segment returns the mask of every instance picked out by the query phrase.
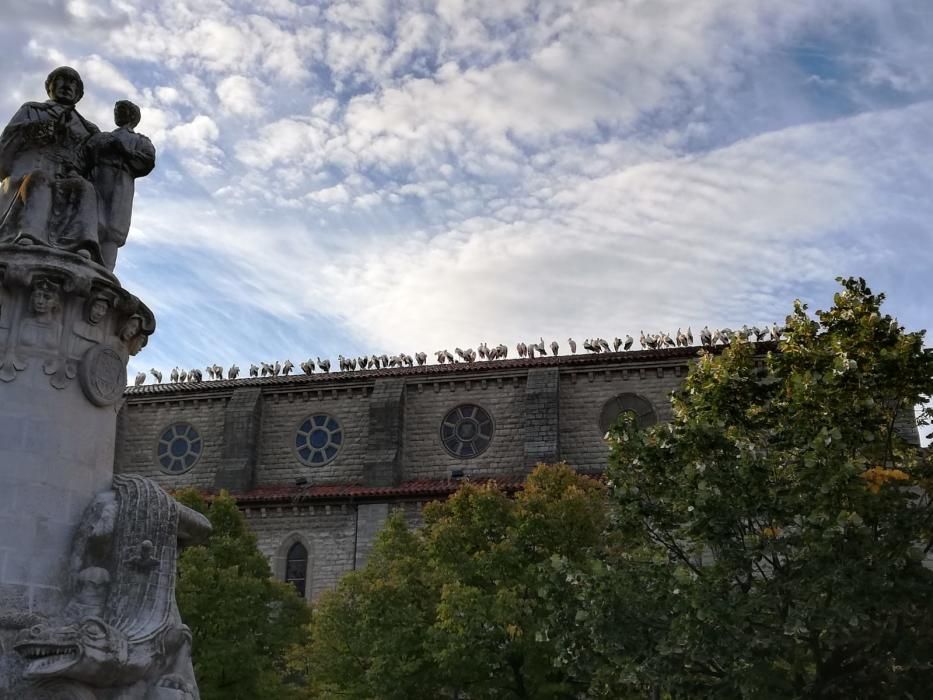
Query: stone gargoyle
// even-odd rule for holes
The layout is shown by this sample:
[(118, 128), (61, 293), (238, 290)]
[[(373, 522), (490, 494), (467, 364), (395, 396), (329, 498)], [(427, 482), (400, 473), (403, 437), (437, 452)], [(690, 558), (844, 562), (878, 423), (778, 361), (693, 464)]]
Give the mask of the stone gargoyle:
[(191, 632), (181, 621), (174, 596), (177, 544), (203, 539), (211, 529), (206, 517), (178, 503), (151, 480), (135, 476), (115, 475), (112, 489), (97, 496), (86, 510), (75, 539), (70, 566), (70, 598), (60, 617), (31, 625), (19, 632), (12, 647), (26, 662), (23, 676), (33, 690), (27, 697), (108, 700), (200, 700), (191, 660)]

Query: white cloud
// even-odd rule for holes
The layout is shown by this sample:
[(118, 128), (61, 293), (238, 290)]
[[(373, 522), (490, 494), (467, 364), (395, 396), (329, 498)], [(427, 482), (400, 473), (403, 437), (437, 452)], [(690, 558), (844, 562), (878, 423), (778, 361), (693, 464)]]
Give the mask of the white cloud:
[(258, 91), (258, 87), (255, 82), (243, 76), (233, 75), (225, 78), (218, 83), (216, 91), (218, 97), (224, 110), (232, 114), (247, 117), (259, 117), (264, 111)]

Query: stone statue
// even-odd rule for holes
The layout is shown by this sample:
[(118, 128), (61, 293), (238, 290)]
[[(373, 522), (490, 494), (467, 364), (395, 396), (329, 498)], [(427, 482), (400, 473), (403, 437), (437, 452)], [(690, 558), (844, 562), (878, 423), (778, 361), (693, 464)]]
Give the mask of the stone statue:
[(31, 683), (23, 693), (26, 698), (39, 697), (51, 683), (62, 697), (82, 697), (111, 700), (199, 700), (190, 654), (191, 634), (179, 617), (174, 595), (177, 543), (203, 539), (211, 529), (206, 517), (181, 505), (153, 482), (141, 477), (116, 475), (111, 489), (97, 496), (88, 507), (75, 536), (71, 560), (71, 598), (58, 618), (32, 624), (18, 633), (12, 647), (26, 661), (22, 676)]
[(86, 257), (100, 260), (98, 237), (97, 193), (87, 177), (86, 141), (100, 130), (76, 111), (75, 105), (83, 97), (84, 87), (79, 74), (71, 67), (58, 67), (49, 74), (45, 85), (49, 100), (45, 102), (28, 102), (18, 110), (0, 136), (0, 239), (26, 243), (36, 243), (77, 252)]
[(98, 224), (99, 240), (103, 262), (108, 269), (113, 270), (116, 262), (117, 249), (125, 243), (130, 226), (135, 185), (135, 179), (149, 174), (155, 166), (155, 149), (150, 140), (134, 131), (140, 120), (140, 109), (131, 101), (123, 100), (115, 103), (114, 118), (118, 128), (109, 133), (100, 133), (91, 137), (87, 145), (91, 166), (91, 177), (98, 194)]
[(130, 226), (136, 178), (147, 175), (155, 166), (155, 150), (150, 140), (134, 131), (140, 120), (140, 110), (134, 103), (124, 100), (116, 103), (114, 112), (117, 129), (105, 134), (78, 113), (75, 106), (85, 93), (83, 83), (78, 73), (71, 67), (58, 67), (46, 79), (47, 102), (28, 102), (20, 108), (0, 135), (0, 242), (31, 243), (74, 252), (102, 265), (111, 272), (115, 267), (118, 248), (125, 243)]

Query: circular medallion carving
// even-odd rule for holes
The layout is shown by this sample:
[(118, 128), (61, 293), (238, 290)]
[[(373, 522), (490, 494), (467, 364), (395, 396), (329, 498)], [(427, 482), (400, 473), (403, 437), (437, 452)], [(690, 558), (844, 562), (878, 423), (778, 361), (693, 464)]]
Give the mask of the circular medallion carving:
[(315, 467), (327, 464), (335, 458), (342, 444), (343, 439), (342, 428), (336, 419), (326, 414), (316, 414), (307, 418), (299, 425), (295, 438), (294, 448), (299, 461), (306, 465)]
[(111, 347), (103, 345), (98, 345), (89, 349), (82, 359), (79, 370), (80, 383), (86, 397), (97, 406), (106, 406), (113, 405), (122, 395), (127, 383), (126, 365), (124, 359)]
[(493, 420), (486, 410), (478, 406), (470, 404), (465, 404), (452, 409), (443, 419), (440, 430), (441, 441), (445, 448), (452, 456), (462, 459), (467, 459), (475, 457), (485, 451), (491, 442), (493, 434)]
[(203, 449), (203, 441), (195, 428), (187, 423), (175, 423), (164, 430), (157, 443), (156, 454), (160, 468), (165, 472), (171, 474), (180, 474), (188, 471), (196, 464), (200, 457)]

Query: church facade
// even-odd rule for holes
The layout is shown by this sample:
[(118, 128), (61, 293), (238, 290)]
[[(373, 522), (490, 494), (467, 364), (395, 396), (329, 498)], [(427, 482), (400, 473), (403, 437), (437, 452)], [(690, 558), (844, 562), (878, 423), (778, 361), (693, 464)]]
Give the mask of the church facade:
[[(210, 493), (225, 489), (234, 494), (277, 578), (290, 581), (309, 600), (334, 585), (341, 575), (362, 565), (379, 529), (391, 510), (401, 509), (412, 523), (418, 523), (422, 504), (450, 495), (463, 480), (493, 479), (507, 487), (516, 488), (537, 463), (565, 461), (580, 472), (600, 473), (609, 453), (602, 436), (622, 411), (634, 411), (642, 425), (671, 419), (670, 394), (682, 384), (698, 347), (628, 352), (562, 356), (306, 375), (150, 385), (128, 388), (119, 416), (116, 446), (116, 472), (150, 477), (169, 491), (191, 486)], [(902, 433), (916, 443), (917, 428), (906, 421)]]

